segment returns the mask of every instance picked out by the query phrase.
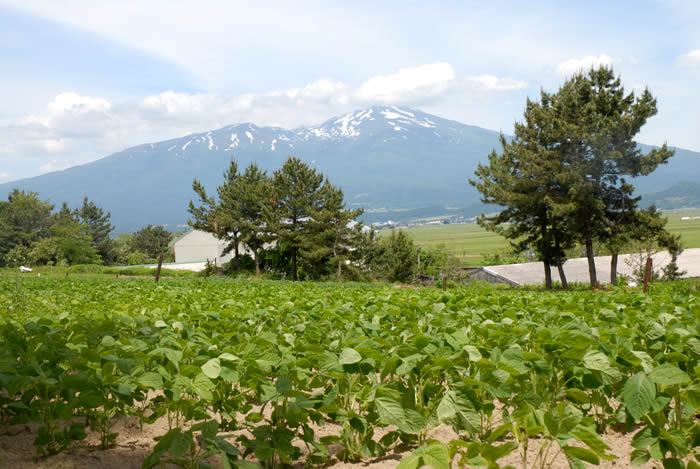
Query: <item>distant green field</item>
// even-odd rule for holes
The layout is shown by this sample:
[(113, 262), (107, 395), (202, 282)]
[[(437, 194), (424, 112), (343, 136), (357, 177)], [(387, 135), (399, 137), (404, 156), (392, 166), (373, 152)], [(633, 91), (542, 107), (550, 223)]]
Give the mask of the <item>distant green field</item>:
[[(483, 255), (499, 253), (509, 249), (509, 243), (505, 239), (494, 233), (486, 231), (476, 224), (452, 224), (448, 225), (435, 225), (414, 227), (405, 229), (418, 245), (425, 249), (443, 244), (452, 252), (463, 259), (464, 263), (468, 265), (484, 265)], [(700, 216), (700, 209), (683, 209), (664, 212), (668, 219), (667, 227), (671, 232), (681, 234), (684, 247), (689, 248), (700, 248), (700, 220), (681, 220), (681, 217), (690, 216)], [(382, 231), (380, 235), (388, 235), (390, 231)]]

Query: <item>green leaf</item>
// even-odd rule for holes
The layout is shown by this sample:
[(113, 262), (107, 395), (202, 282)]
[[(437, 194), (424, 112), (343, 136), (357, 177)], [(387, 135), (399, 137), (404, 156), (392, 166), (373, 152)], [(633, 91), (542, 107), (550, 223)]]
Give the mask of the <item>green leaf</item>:
[(685, 465), (682, 460), (675, 458), (667, 458), (662, 461), (664, 469), (685, 469)]
[(340, 365), (348, 365), (357, 363), (361, 361), (362, 357), (359, 352), (352, 348), (344, 348), (341, 353), (339, 360)]
[(477, 362), (482, 359), (482, 355), (478, 349), (478, 348), (472, 345), (467, 345), (462, 348), (468, 353), (469, 359), (469, 360), (473, 362)]
[(610, 361), (608, 357), (603, 353), (599, 351), (590, 351), (584, 355), (582, 362), (584, 367), (591, 370), (600, 371), (604, 371), (610, 368)]
[(612, 455), (606, 455), (604, 452), (611, 449), (596, 432), (587, 428), (578, 427), (579, 429), (571, 433), (576, 439), (585, 444), (598, 455), (606, 459), (613, 459), (616, 457)]
[(215, 386), (213, 382), (206, 376), (202, 373), (198, 373), (192, 381), (192, 387), (195, 393), (205, 400), (212, 400), (214, 396), (213, 395), (212, 390)]
[(400, 396), (396, 392), (378, 391), (375, 397), (374, 402), (380, 421), (387, 425), (393, 425), (397, 427), (402, 431), (409, 433), (415, 433), (421, 430), (422, 426), (418, 427), (419, 422), (414, 418), (408, 418), (416, 415), (407, 416), (406, 412), (402, 406)]
[(396, 469), (417, 469), (426, 466), (435, 469), (450, 469), (450, 461), (447, 446), (440, 442), (435, 440), (431, 440), (417, 449), (414, 453), (401, 461)]
[(209, 378), (214, 379), (218, 378), (221, 372), (221, 366), (219, 358), (212, 358), (203, 365), (201, 367), (202, 372)]
[(192, 431), (183, 432), (178, 433), (174, 436), (169, 448), (169, 451), (172, 458), (178, 459), (184, 456), (193, 444)]
[(649, 379), (657, 384), (669, 386), (672, 385), (681, 385), (690, 383), (691, 379), (689, 375), (676, 366), (671, 364), (664, 364), (654, 368), (649, 374)]
[(640, 372), (632, 377), (625, 383), (623, 392), (625, 407), (632, 417), (637, 421), (642, 418), (645, 414), (651, 410), (655, 400), (656, 394), (656, 389), (654, 384), (645, 374)]
[(635, 467), (642, 465), (648, 462), (651, 457), (648, 450), (644, 449), (635, 449), (630, 456), (630, 464)]
[(163, 380), (160, 374), (153, 372), (146, 372), (136, 380), (143, 387), (158, 390), (163, 389)]
[(567, 456), (581, 460), (595, 465), (599, 465), (600, 461), (599, 457), (595, 453), (588, 449), (584, 448), (576, 447), (566, 446), (562, 448), (562, 449)]

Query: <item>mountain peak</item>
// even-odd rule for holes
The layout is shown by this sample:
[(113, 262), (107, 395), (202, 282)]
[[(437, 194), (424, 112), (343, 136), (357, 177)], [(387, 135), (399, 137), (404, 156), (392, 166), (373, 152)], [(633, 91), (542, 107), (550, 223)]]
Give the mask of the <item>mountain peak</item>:
[(388, 125), (398, 132), (407, 130), (412, 127), (420, 127), (430, 129), (436, 126), (435, 122), (428, 117), (429, 115), (413, 109), (394, 106), (373, 106), (368, 108), (359, 110), (327, 120), (319, 126), (301, 129), (297, 129), (296, 134), (307, 140), (311, 138), (329, 139), (336, 138), (351, 138), (358, 137), (365, 131), (372, 133)]

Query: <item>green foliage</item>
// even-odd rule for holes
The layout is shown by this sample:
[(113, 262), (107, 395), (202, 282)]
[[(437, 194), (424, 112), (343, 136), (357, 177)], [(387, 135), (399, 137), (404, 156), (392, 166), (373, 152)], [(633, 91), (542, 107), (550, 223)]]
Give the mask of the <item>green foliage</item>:
[(72, 211), (65, 202), (57, 213), (51, 213), (54, 206), (45, 201), (40, 201), (38, 193), (14, 190), (8, 197), (8, 202), (0, 202), (0, 265), (14, 266), (19, 264), (48, 265), (101, 262), (114, 260), (115, 254), (109, 234), (114, 228), (109, 222), (110, 216), (85, 197), (82, 208)]
[(371, 261), (370, 268), (375, 276), (379, 278), (385, 279), (390, 282), (411, 282), (415, 276), (417, 268), (417, 252), (412, 240), (408, 234), (402, 230), (392, 230), (391, 236), (379, 240), (371, 256)]
[(488, 165), (479, 165), (471, 182), (481, 193), (483, 202), (506, 207), (495, 216), (479, 218), (481, 225), (508, 238), (519, 253), (531, 245), (545, 265), (546, 285), (551, 288), (550, 265), (560, 266), (566, 257), (566, 251), (578, 241), (586, 247), (591, 285), (597, 284), (593, 247), (595, 241), (606, 242), (614, 257), (625, 242), (646, 226), (644, 214), (637, 209), (638, 198), (633, 197), (634, 188), (624, 178), (650, 174), (658, 165), (665, 163), (674, 153), (665, 146), (643, 154), (633, 139), (647, 120), (657, 113), (656, 101), (647, 89), (638, 95), (627, 93), (611, 68), (602, 67), (576, 74), (564, 83), (556, 93), (541, 92), (539, 102), (527, 101), (523, 122), (515, 125), (515, 137), (511, 140), (501, 137), (502, 153), (491, 152)]
[(142, 253), (146, 255), (151, 262), (156, 262), (161, 253), (167, 253), (169, 244), (172, 239), (172, 234), (161, 226), (148, 225), (136, 232), (131, 236), (129, 243), (129, 248), (132, 253)]
[[(652, 284), (649, 295), (619, 287), (603, 294), (587, 291), (554, 292), (474, 286), (447, 291), (394, 289), (386, 285), (366, 285), (188, 279), (156, 283), (151, 280), (62, 276), (50, 279), (0, 277), (0, 418), (3, 424), (38, 422), (37, 449), (43, 454), (63, 451), (85, 435), (85, 420), (104, 446), (114, 443), (114, 420), (132, 414), (148, 425), (162, 417), (169, 425), (144, 463), (145, 468), (173, 463), (182, 467), (200, 467), (217, 454), (225, 467), (323, 466), (335, 457), (346, 461), (382, 457), (395, 450), (416, 449), (400, 467), (495, 467), (507, 454), (519, 454), (523, 467), (548, 467), (560, 451), (575, 468), (614, 458), (601, 436), (610, 424), (634, 434), (632, 461), (618, 461), (622, 465), (650, 461), (670, 468), (697, 462), (700, 407), (700, 332), (697, 321), (700, 299), (697, 280)], [(459, 438), (444, 444), (427, 439), (429, 430), (440, 423), (451, 426)], [(321, 437), (316, 429), (331, 422), (338, 431)], [(527, 448), (538, 445), (534, 458)], [(94, 273), (95, 266), (79, 268)]]
[(92, 246), (103, 261), (107, 264), (115, 263), (117, 255), (114, 244), (110, 236), (115, 227), (110, 222), (111, 216), (111, 212), (104, 213), (104, 210), (98, 206), (86, 196), (81, 207), (75, 210), (76, 217), (86, 228), (87, 233), (90, 237)]

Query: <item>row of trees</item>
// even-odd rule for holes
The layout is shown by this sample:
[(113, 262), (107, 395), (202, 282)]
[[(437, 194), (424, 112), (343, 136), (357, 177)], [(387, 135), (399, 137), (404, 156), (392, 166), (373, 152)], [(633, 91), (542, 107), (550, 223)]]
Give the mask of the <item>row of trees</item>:
[(111, 235), (115, 227), (110, 223), (111, 215), (86, 197), (80, 207), (72, 209), (64, 202), (59, 210), (54, 211), (55, 205), (41, 200), (38, 193), (14, 189), (8, 196), (7, 201), (0, 201), (0, 266), (38, 265), (109, 264), (121, 263), (126, 264), (153, 262), (161, 252), (166, 252), (173, 235), (160, 227), (149, 226), (132, 234), (123, 234), (114, 239)]
[(552, 288), (551, 266), (557, 266), (564, 287), (567, 281), (563, 269), (567, 250), (578, 244), (585, 246), (591, 285), (598, 283), (595, 265), (594, 241), (603, 245), (612, 253), (611, 282), (616, 283), (618, 254), (629, 241), (657, 241), (677, 255), (681, 250), (679, 237), (669, 234), (664, 228), (665, 222), (654, 208), (643, 210), (638, 207), (639, 197), (633, 196), (634, 188), (627, 178), (648, 174), (675, 154), (666, 145), (643, 154), (633, 139), (648, 119), (657, 113), (656, 100), (646, 88), (641, 94), (626, 93), (620, 79), (608, 66), (573, 75), (556, 93), (541, 92), (539, 101), (527, 100), (523, 121), (515, 124), (514, 138), (501, 137), (502, 153), (492, 152), (487, 165), (479, 165), (470, 183), (480, 191), (483, 202), (506, 207), (496, 215), (478, 219), (481, 225), (510, 239), (516, 250), (521, 252), (531, 247), (544, 264), (546, 287)]
[(415, 270), (415, 253), (412, 241), (402, 231), (380, 240), (374, 232), (355, 220), (363, 210), (346, 208), (342, 189), (332, 185), (326, 177), (296, 157), (289, 157), (280, 169), (269, 175), (252, 162), (242, 173), (234, 160), (224, 174), (224, 183), (217, 188), (217, 198), (210, 196), (200, 182), (194, 179), (193, 188), (199, 200), (188, 205), (193, 228), (209, 232), (228, 243), (225, 252), (233, 252), (233, 263), (240, 270), (243, 251), (253, 258), (256, 276), (265, 268), (283, 271), (296, 281), (302, 275), (311, 278), (336, 277), (339, 282), (345, 272), (356, 278), (386, 279), (392, 281), (410, 281)]

